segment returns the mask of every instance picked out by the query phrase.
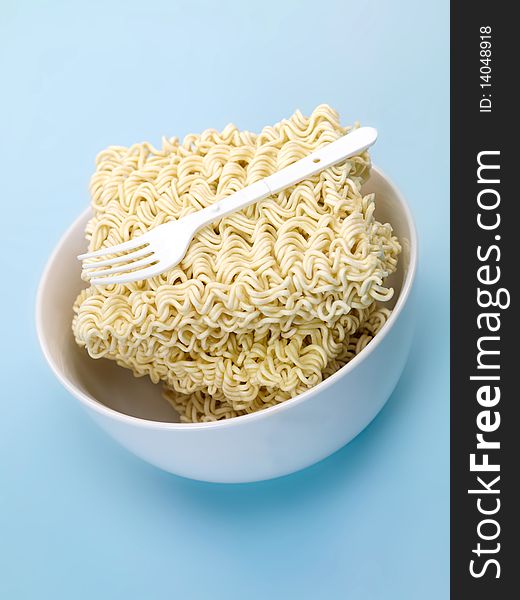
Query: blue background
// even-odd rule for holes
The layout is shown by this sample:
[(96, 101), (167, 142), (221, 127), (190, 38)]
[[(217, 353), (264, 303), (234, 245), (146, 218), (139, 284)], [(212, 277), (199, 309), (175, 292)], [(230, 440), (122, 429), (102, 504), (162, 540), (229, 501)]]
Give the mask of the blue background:
[[(2, 240), (10, 249), (1, 253), (2, 391), (0, 426), (0, 597), (8, 599), (228, 598), (437, 600), (448, 597), (449, 529), (448, 295), (449, 27), (448, 2), (386, 1), (167, 2), (147, 1), (32, 2), (0, 0), (0, 51), (2, 90), (0, 97)], [(146, 139), (158, 144), (162, 135), (180, 135), (232, 122), (255, 131), (291, 114), (297, 106), (307, 113), (323, 101), (339, 109), (346, 124), (356, 120), (378, 127), (381, 136), (373, 152), (374, 161), (402, 187), (416, 216), (421, 244), (421, 267), (418, 284), (420, 315), (412, 355), (400, 384), (382, 413), (364, 433), (328, 460), (293, 476), (257, 484), (226, 486), (189, 481), (161, 472), (131, 456), (102, 433), (54, 378), (40, 354), (33, 326), (34, 297), (40, 272), (57, 239), (88, 202), (87, 186), (96, 153), (109, 144), (128, 144)]]

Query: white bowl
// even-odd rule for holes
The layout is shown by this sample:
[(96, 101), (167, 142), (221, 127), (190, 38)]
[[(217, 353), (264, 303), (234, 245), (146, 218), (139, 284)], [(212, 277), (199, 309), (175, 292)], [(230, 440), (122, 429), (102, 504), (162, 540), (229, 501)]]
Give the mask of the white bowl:
[(122, 445), (141, 458), (165, 470), (185, 477), (212, 482), (249, 482), (273, 478), (295, 472), (321, 460), (345, 445), (369, 424), (382, 408), (398, 381), (408, 356), (413, 331), (412, 288), (416, 271), (417, 243), (413, 219), (401, 194), (379, 170), (373, 168), (371, 177), (364, 188), (365, 192), (376, 192), (376, 215), (380, 221), (391, 223), (403, 246), (397, 273), (392, 276), (391, 283), (395, 289), (395, 307), (388, 321), (370, 344), (348, 364), (322, 383), (290, 400), (260, 412), (219, 422), (196, 424), (179, 423), (177, 414), (161, 396), (161, 386), (152, 384), (147, 378), (136, 379), (129, 371), (108, 360), (94, 360), (75, 344), (71, 328), (73, 302), (84, 284), (80, 278), (80, 264), (75, 257), (85, 249), (84, 229), (91, 210), (85, 211), (65, 233), (48, 262), (39, 286), (36, 310), (37, 331), (43, 352), (54, 373), (68, 391), (82, 404), (97, 423)]

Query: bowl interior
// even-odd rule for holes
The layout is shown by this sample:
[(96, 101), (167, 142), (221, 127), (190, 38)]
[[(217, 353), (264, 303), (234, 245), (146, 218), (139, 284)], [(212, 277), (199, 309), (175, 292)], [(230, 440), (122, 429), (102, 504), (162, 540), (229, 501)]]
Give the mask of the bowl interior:
[[(91, 210), (86, 210), (66, 232), (49, 261), (41, 282), (37, 305), (37, 319), (40, 339), (43, 349), (52, 368), (68, 389), (116, 411), (142, 419), (165, 422), (179, 422), (179, 416), (161, 396), (161, 385), (155, 385), (146, 377), (136, 379), (129, 370), (120, 367), (113, 361), (104, 359), (94, 360), (82, 349), (77, 346), (72, 333), (71, 324), (73, 316), (72, 305), (79, 292), (86, 284), (80, 278), (81, 268), (76, 256), (85, 251), (84, 229)], [(410, 260), (410, 241), (413, 237), (413, 227), (402, 198), (396, 189), (377, 169), (373, 168), (371, 176), (362, 191), (376, 193), (376, 217), (383, 222), (390, 222), (404, 247), (397, 271), (388, 281), (396, 289), (391, 308), (400, 296), (404, 282), (409, 274)]]

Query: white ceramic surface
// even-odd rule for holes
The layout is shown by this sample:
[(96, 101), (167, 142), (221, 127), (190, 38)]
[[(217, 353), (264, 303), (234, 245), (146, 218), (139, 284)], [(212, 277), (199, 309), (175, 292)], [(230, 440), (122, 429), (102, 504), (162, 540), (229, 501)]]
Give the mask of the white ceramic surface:
[(36, 321), (39, 340), (46, 359), (57, 377), (65, 387), (87, 410), (97, 423), (122, 445), (141, 458), (161, 468), (184, 477), (214, 482), (247, 482), (268, 479), (298, 471), (328, 456), (346, 444), (369, 424), (386, 402), (402, 373), (409, 351), (413, 330), (413, 287), (417, 258), (417, 240), (412, 217), (401, 194), (380, 170), (374, 168), (364, 192), (376, 191), (377, 196), (376, 216), (379, 220), (391, 222), (403, 246), (398, 272), (392, 276), (391, 283), (395, 289), (395, 306), (391, 317), (371, 343), (347, 365), (316, 387), (284, 403), (257, 413), (215, 423), (183, 424), (178, 422), (178, 415), (161, 396), (161, 388), (144, 378), (137, 379), (128, 371), (105, 359), (94, 360), (75, 344), (71, 329), (73, 301), (84, 284), (80, 278), (81, 265), (75, 257), (85, 250), (84, 227), (91, 210), (85, 211), (68, 230), (58, 244), (43, 273), (37, 297)]

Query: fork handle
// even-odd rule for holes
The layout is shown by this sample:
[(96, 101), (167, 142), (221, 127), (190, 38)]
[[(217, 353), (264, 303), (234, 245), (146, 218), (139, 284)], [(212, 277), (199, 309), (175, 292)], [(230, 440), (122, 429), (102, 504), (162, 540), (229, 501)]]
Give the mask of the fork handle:
[(367, 149), (377, 141), (377, 129), (370, 127), (364, 127), (353, 130), (348, 134), (332, 142), (285, 168), (264, 179), (271, 191), (274, 194), (294, 184)]
[(277, 172), (244, 188), (233, 194), (195, 213), (189, 214), (190, 220), (195, 219), (195, 225), (198, 229), (223, 217), (246, 207), (297, 183), (323, 170), (365, 150), (377, 140), (377, 130), (371, 127), (363, 127), (357, 129)]

